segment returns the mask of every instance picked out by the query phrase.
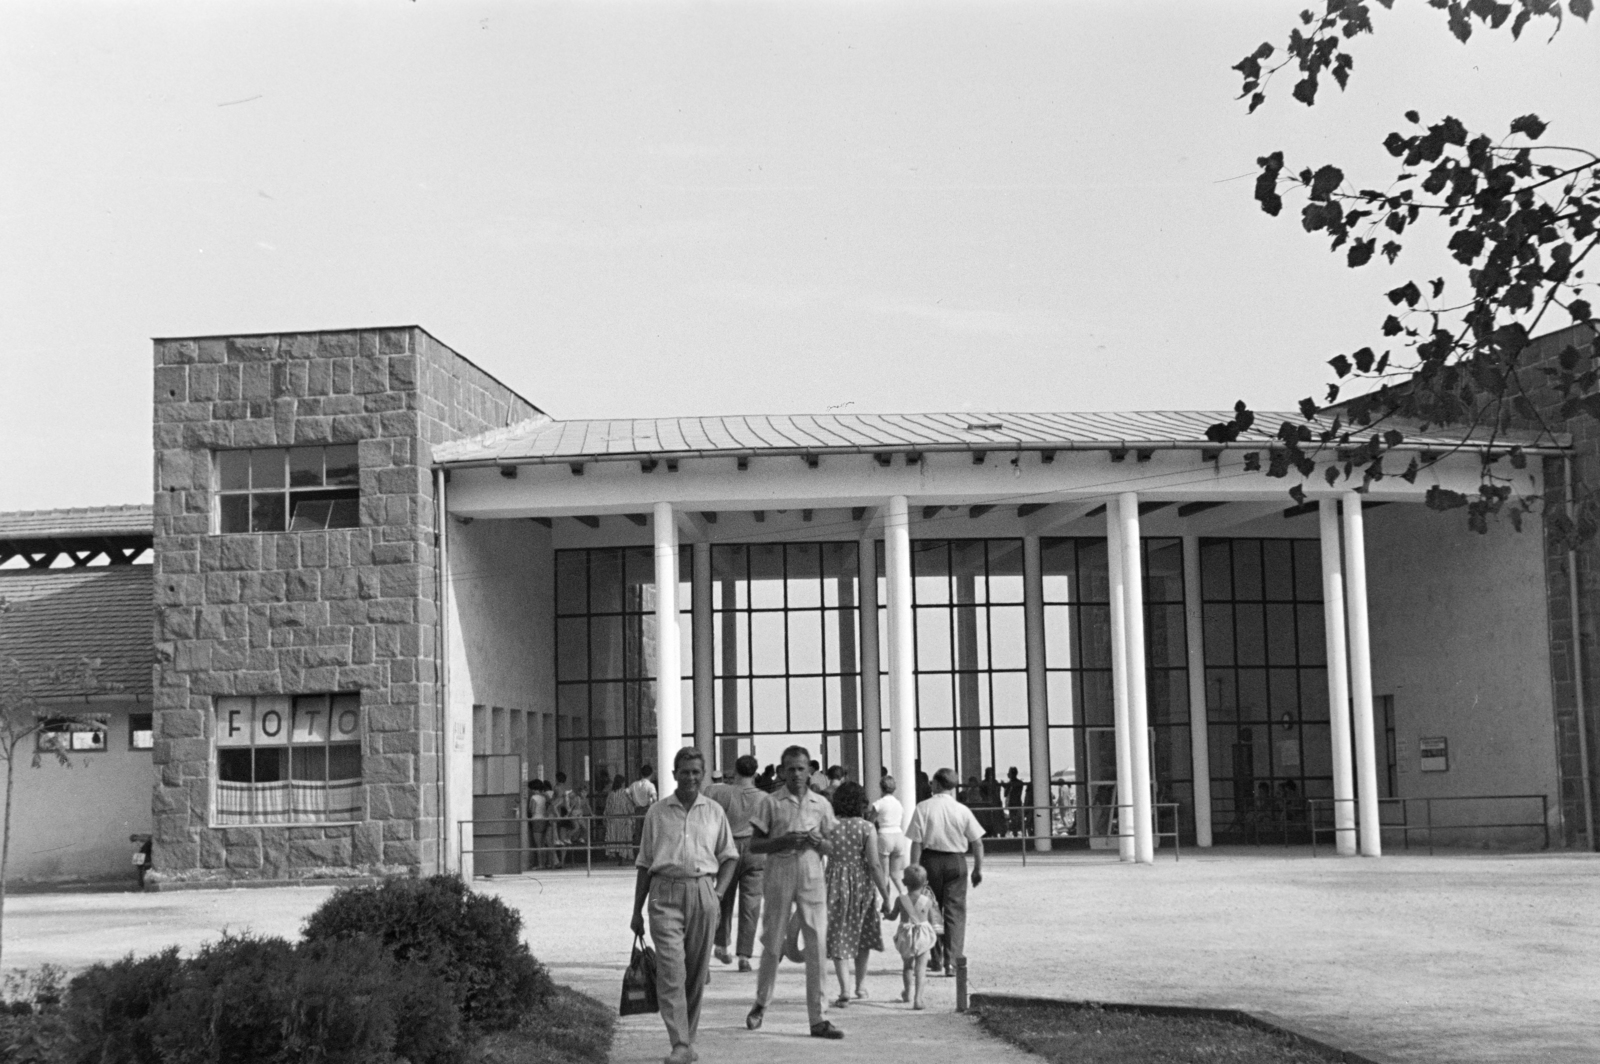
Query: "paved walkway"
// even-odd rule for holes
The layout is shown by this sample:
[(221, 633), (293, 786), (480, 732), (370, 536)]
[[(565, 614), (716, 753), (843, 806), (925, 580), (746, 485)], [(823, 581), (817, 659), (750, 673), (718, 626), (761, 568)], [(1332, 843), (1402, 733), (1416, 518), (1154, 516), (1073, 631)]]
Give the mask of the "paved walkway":
[[(1311, 858), (1303, 851), (1250, 851), (1164, 858), (1152, 868), (1126, 867), (1098, 855), (1054, 856), (1022, 867), (1014, 855), (990, 859), (988, 879), (974, 894), (969, 949), (974, 989), (1104, 1000), (1236, 1007), (1273, 1013), (1348, 1047), (1402, 1062), (1589, 1064), (1600, 1059), (1600, 859), (1588, 855), (1387, 857), (1378, 861)], [(917, 1014), (898, 1004), (898, 960), (888, 953), (870, 971), (871, 1000), (829, 1014), (849, 1035), (835, 1044), (807, 1038), (800, 976), (786, 963), (763, 1033), (753, 1036), (742, 1027), (755, 979), (715, 965), (700, 1049), (706, 1064), (751, 1058), (884, 1063), (927, 1059), (1034, 1060), (982, 1036), (968, 1019), (954, 1014), (952, 980), (934, 980), (929, 1011)], [(293, 936), (326, 888), (147, 894), (20, 895), (7, 901), (5, 967), (52, 962), (75, 966), (174, 943), (191, 949), (226, 927)], [(531, 946), (561, 980), (613, 1002), (631, 940), (626, 924), (633, 879), (626, 869), (479, 882), (522, 909)], [(623, 1020), (614, 1059), (619, 1064), (659, 1060), (668, 1046), (656, 1017)]]

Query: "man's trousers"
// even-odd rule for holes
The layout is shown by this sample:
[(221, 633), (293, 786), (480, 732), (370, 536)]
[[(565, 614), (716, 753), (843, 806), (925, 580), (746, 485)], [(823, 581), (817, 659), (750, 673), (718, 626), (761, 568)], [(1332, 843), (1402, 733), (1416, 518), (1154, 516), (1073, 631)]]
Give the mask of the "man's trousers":
[(699, 1023), (703, 993), (708, 981), (713, 939), (719, 914), (714, 875), (691, 879), (675, 879), (656, 876), (650, 879), (648, 911), (650, 932), (657, 963), (657, 990), (660, 1012), (673, 1046), (693, 1046)]
[(749, 853), (750, 836), (735, 839), (739, 850), (738, 864), (732, 882), (722, 898), (720, 918), (714, 944), (719, 948), (726, 949), (732, 936), (732, 924), (737, 900), (739, 926), (737, 936), (737, 956), (748, 959), (752, 957), (762, 906), (765, 856)]
[(808, 1017), (812, 1027), (823, 1021), (823, 987), (827, 923), (826, 890), (820, 855), (809, 851), (770, 860), (767, 864), (764, 882), (763, 951), (758, 972), (756, 1002), (764, 1007), (770, 1003), (791, 915), (796, 914), (800, 922), (805, 962)]
[(965, 854), (923, 850), (919, 861), (928, 874), (928, 884), (943, 913), (945, 928), (934, 951), (944, 964), (953, 964), (955, 958), (964, 956), (964, 942), (967, 883), (967, 863)]

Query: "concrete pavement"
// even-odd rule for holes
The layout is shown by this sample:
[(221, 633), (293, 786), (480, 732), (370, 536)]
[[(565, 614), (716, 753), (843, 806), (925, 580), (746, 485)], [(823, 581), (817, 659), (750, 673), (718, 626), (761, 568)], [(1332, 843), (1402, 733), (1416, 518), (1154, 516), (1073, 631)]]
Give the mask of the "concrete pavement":
[[(1098, 854), (1057, 855), (1022, 866), (1016, 856), (990, 858), (986, 883), (973, 893), (968, 947), (974, 989), (1074, 998), (1227, 1007), (1270, 1012), (1347, 1047), (1409, 1062), (1537, 1062), (1588, 1064), (1600, 1058), (1600, 1019), (1593, 1010), (1600, 971), (1600, 864), (1595, 855), (1451, 855), (1360, 859), (1310, 858), (1306, 851), (1189, 852), (1177, 864), (1164, 855), (1154, 867), (1128, 867)], [(934, 980), (929, 1011), (917, 1014), (891, 1000), (899, 992), (898, 960), (889, 952), (872, 966), (870, 1000), (829, 1014), (849, 1035), (842, 1043), (807, 1038), (800, 976), (786, 963), (762, 1033), (743, 1030), (755, 978), (715, 965), (699, 1050), (706, 1063), (782, 1053), (780, 1060), (917, 1061), (931, 1054), (1004, 1062), (1032, 1059), (981, 1035), (969, 1019), (954, 1014), (952, 980)], [(54, 962), (72, 967), (175, 943), (190, 950), (226, 927), (293, 936), (327, 888), (276, 888), (218, 892), (28, 895), (7, 902), (5, 967)], [(633, 877), (626, 869), (478, 882), (523, 911), (531, 947), (561, 980), (614, 1003), (631, 939), (626, 927)], [(668, 1047), (657, 1017), (622, 1020), (614, 1060), (621, 1064), (659, 1060)]]

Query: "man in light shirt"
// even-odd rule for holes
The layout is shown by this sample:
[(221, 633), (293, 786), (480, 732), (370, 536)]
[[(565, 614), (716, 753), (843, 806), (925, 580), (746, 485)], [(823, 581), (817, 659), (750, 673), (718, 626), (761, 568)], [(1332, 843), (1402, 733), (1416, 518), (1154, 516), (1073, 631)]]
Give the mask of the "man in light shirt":
[(758, 974), (756, 1000), (745, 1019), (750, 1030), (760, 1029), (771, 997), (791, 914), (798, 914), (804, 946), (808, 1016), (812, 1037), (840, 1039), (844, 1033), (823, 1017), (824, 950), (827, 930), (826, 887), (823, 862), (836, 821), (830, 803), (810, 788), (810, 754), (804, 747), (791, 746), (782, 753), (780, 777), (784, 786), (753, 811), (751, 852), (768, 856), (764, 885), (763, 951)]
[(661, 1014), (673, 1047), (663, 1064), (689, 1064), (697, 1058), (694, 1047), (722, 894), (728, 889), (739, 856), (723, 808), (700, 793), (705, 758), (695, 747), (683, 747), (672, 763), (676, 790), (647, 809), (642, 827), (631, 926), (635, 935), (644, 935), (644, 905), (649, 901), (649, 928), (657, 959), (656, 987)]
[(737, 935), (738, 971), (749, 972), (761, 909), (766, 856), (750, 851), (753, 831), (751, 817), (756, 808), (768, 800), (768, 796), (754, 785), (759, 765), (754, 757), (746, 755), (737, 758), (733, 783), (718, 783), (706, 788), (705, 793), (724, 808), (740, 855), (732, 886), (724, 893), (715, 942), (715, 956), (722, 964), (732, 963), (728, 947), (732, 935), (736, 896), (739, 925)]
[(883, 796), (872, 804), (875, 815), (880, 855), (885, 862), (889, 881), (896, 890), (900, 890), (903, 873), (910, 860), (910, 843), (903, 830), (904, 807), (896, 796), (897, 782), (893, 776), (884, 774), (879, 781)]
[(931, 797), (917, 805), (906, 834), (911, 843), (910, 862), (920, 864), (927, 872), (929, 885), (943, 912), (945, 929), (934, 949), (928, 970), (944, 970), (946, 975), (953, 975), (956, 959), (964, 956), (964, 937), (966, 917), (967, 855), (972, 856), (971, 885), (975, 888), (981, 884), (984, 851), (982, 840), (985, 832), (970, 809), (956, 801), (957, 776), (951, 768), (940, 768), (930, 780)]

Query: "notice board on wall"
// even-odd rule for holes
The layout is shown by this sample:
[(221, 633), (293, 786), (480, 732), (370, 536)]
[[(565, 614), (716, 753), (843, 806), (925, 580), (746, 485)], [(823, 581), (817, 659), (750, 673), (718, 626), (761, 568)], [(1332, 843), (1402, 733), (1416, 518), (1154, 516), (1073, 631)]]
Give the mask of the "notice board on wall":
[(1427, 737), (1418, 739), (1419, 770), (1423, 772), (1442, 772), (1448, 770), (1448, 756), (1447, 739), (1443, 737)]

